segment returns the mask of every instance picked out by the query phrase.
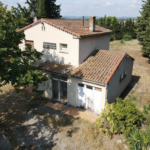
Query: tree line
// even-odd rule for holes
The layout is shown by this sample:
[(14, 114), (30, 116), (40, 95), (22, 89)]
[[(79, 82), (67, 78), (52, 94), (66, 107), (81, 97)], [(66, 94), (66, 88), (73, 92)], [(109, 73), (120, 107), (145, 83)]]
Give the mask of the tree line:
[(106, 17), (106, 14), (105, 16), (96, 20), (96, 24), (105, 28), (112, 30), (114, 32), (111, 35), (110, 41), (111, 39), (111, 41), (116, 40), (121, 40), (124, 36), (128, 36), (127, 35), (133, 39), (135, 39), (137, 36), (136, 28), (137, 28), (135, 21), (136, 20), (131, 19), (131, 18), (126, 20), (126, 21), (120, 19), (120, 20), (115, 17), (110, 17), (112, 16)]

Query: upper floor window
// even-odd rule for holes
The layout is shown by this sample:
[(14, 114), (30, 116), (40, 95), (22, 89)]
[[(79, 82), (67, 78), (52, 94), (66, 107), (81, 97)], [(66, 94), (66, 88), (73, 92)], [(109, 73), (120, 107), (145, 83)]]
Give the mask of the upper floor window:
[(60, 52), (68, 53), (68, 45), (66, 44), (60, 44)]
[(46, 49), (51, 49), (56, 50), (57, 46), (56, 48), (56, 43), (51, 43), (43, 42), (43, 48)]

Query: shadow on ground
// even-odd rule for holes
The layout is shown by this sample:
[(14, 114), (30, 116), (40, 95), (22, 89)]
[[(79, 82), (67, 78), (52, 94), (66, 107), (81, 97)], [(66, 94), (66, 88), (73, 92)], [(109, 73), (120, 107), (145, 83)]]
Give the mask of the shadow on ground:
[[(63, 127), (68, 126), (72, 124), (74, 119), (70, 116), (60, 112), (53, 109), (48, 108), (44, 106), (48, 101), (47, 99), (36, 97), (32, 94), (30, 94), (27, 92), (23, 90), (19, 90), (17, 94), (14, 89), (10, 89), (12, 90), (5, 91), (2, 93), (0, 93), (0, 129), (1, 137), (2, 137), (5, 144), (0, 142), (0, 145), (1, 149), (6, 150), (12, 149), (19, 150), (31, 149), (40, 150), (51, 149), (56, 144), (56, 140), (53, 139), (55, 134), (59, 132), (60, 127)], [(8, 145), (9, 143), (9, 148), (7, 148), (2, 145)]]
[(120, 98), (125, 99), (126, 96), (133, 90), (135, 86), (138, 82), (140, 78), (140, 76), (138, 76), (132, 75), (132, 77), (131, 81), (127, 87), (125, 89), (120, 96)]

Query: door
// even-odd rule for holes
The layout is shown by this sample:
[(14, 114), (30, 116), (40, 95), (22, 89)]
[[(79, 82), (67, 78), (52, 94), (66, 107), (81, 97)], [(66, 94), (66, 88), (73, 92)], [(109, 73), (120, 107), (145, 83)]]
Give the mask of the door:
[(78, 107), (80, 107), (91, 111), (97, 114), (100, 114), (101, 106), (101, 100), (102, 92), (101, 88), (94, 88), (94, 87), (82, 84), (78, 84)]
[(86, 109), (87, 109), (93, 112), (94, 110), (94, 104), (93, 91), (93, 87), (91, 86), (86, 85), (85, 98), (86, 105)]
[(99, 114), (100, 114), (100, 111), (101, 107), (100, 109), (101, 105), (101, 101), (102, 91), (100, 88), (95, 88), (94, 93), (94, 113)]
[(78, 84), (78, 107), (85, 108), (86, 107), (85, 102), (85, 93), (84, 84)]

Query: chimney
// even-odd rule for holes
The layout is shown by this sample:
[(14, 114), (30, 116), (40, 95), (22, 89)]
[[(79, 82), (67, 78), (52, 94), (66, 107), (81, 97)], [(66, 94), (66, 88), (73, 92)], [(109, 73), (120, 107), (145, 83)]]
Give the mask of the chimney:
[(41, 19), (43, 17), (39, 17), (35, 16), (33, 19), (33, 22), (35, 22)]
[(91, 16), (90, 18), (89, 25), (89, 31), (91, 32), (95, 32), (95, 25), (96, 17), (95, 16)]
[(83, 29), (84, 27), (84, 16), (82, 17), (83, 19)]

